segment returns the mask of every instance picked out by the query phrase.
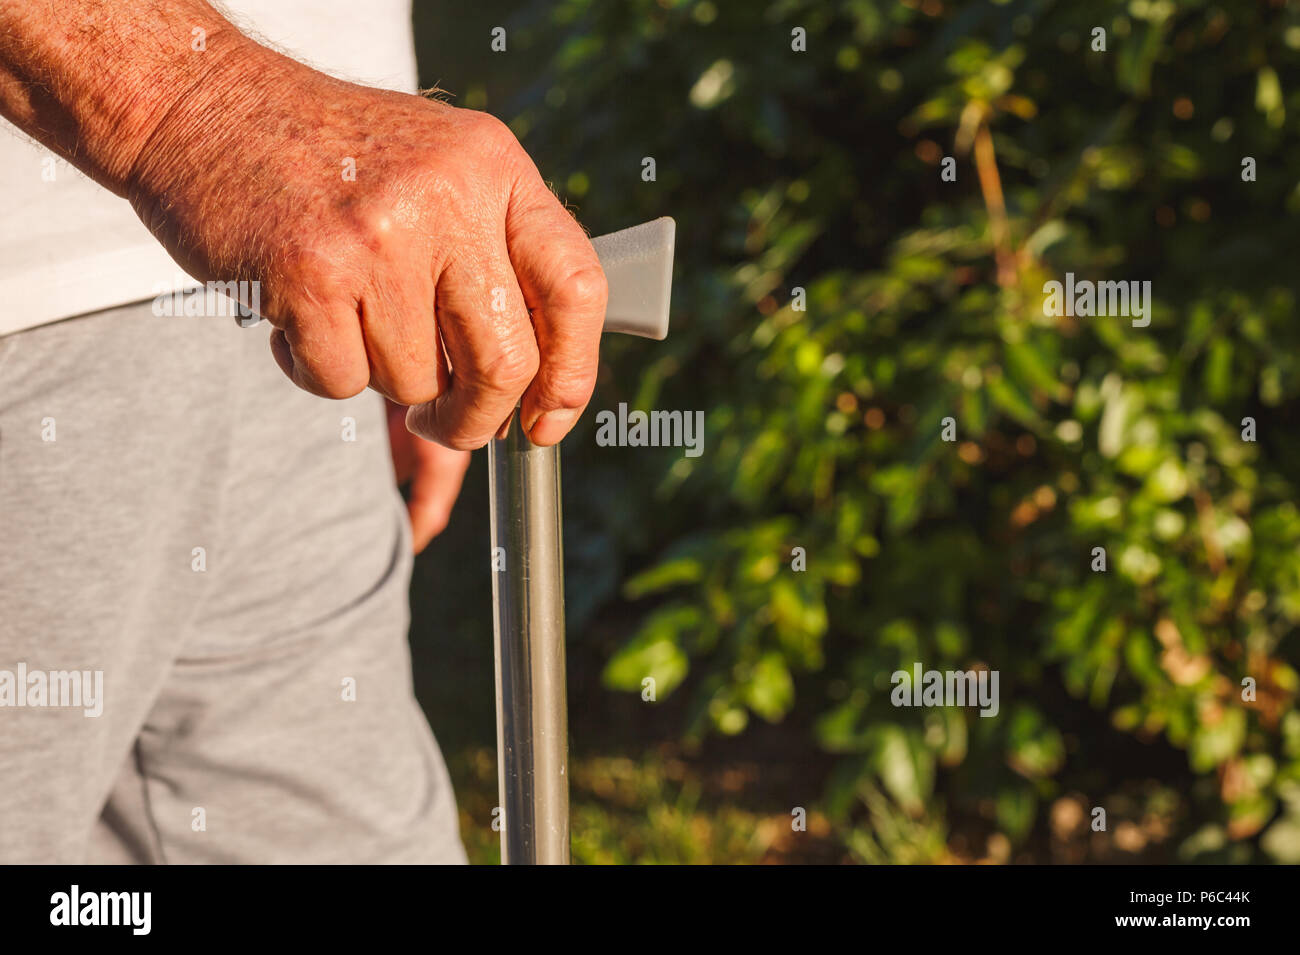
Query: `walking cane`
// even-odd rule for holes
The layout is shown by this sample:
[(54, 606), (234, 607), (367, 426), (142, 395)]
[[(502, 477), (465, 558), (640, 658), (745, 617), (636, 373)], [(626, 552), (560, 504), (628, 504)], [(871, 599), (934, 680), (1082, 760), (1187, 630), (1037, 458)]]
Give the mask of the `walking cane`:
[[(498, 762), (503, 864), (568, 864), (570, 858), (566, 678), (559, 446), (535, 447), (523, 432), (516, 412), (506, 435), (489, 444)], [(667, 334), (675, 224), (671, 218), (662, 218), (592, 240), (610, 287), (604, 330), (662, 340)]]

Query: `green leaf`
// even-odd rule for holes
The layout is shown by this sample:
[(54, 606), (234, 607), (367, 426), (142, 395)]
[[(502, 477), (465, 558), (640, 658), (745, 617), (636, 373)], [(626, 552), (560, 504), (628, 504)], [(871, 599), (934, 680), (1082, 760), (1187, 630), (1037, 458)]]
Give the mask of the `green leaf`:
[(609, 660), (603, 674), (603, 683), (614, 690), (640, 691), (646, 678), (653, 679), (656, 696), (666, 696), (684, 679), (689, 669), (689, 661), (681, 645), (685, 636), (699, 628), (704, 617), (697, 607), (683, 605), (672, 605), (660, 609), (650, 616), (635, 637)]
[(1226, 709), (1216, 724), (1208, 726), (1198, 726), (1193, 733), (1189, 748), (1189, 756), (1192, 767), (1199, 772), (1207, 772), (1236, 755), (1244, 742), (1246, 730), (1246, 717), (1244, 711), (1237, 709)]
[(703, 578), (704, 570), (703, 564), (698, 558), (683, 557), (666, 561), (634, 576), (624, 584), (624, 594), (630, 601), (684, 584), (698, 582)]
[(755, 664), (744, 688), (744, 699), (749, 708), (769, 722), (778, 722), (792, 706), (794, 699), (794, 683), (784, 659), (780, 654), (767, 653)]

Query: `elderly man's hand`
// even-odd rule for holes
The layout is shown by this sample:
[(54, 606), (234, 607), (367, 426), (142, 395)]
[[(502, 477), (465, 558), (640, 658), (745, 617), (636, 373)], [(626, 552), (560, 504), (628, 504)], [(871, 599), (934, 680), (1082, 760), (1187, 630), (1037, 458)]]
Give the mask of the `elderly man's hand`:
[(323, 75), (241, 37), (237, 49), (220, 57), (123, 159), (126, 192), (142, 220), (186, 269), (200, 279), (259, 281), (261, 313), (273, 324), (272, 349), (281, 368), (299, 386), (318, 395), (343, 399), (369, 386), (411, 409), (406, 422), (414, 431), (453, 449), (479, 448), (504, 426), (520, 400), (522, 424), (537, 444), (554, 444), (569, 430), (593, 392), (607, 291), (603, 271), (584, 232), (551, 193), (512, 133), (496, 118), (428, 99), (353, 85)]

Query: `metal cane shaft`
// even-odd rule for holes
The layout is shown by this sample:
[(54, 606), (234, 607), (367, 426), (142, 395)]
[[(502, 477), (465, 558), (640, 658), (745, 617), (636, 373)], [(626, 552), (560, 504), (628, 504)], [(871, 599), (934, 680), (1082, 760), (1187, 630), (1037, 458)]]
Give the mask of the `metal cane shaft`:
[[(494, 622), (499, 788), (502, 811), (502, 862), (509, 864), (567, 864), (570, 858), (567, 759), (567, 717), (559, 447), (536, 448), (523, 433), (516, 410), (506, 437), (489, 443), (493, 556)], [(662, 340), (667, 335), (675, 222), (667, 217), (591, 240), (610, 286), (603, 330)]]
[(503, 810), (502, 861), (507, 864), (567, 864), (569, 860), (569, 799), (567, 769), (567, 718), (559, 448), (534, 446), (523, 432), (516, 412), (505, 438), (492, 441), (489, 447), (492, 534), (499, 791)]

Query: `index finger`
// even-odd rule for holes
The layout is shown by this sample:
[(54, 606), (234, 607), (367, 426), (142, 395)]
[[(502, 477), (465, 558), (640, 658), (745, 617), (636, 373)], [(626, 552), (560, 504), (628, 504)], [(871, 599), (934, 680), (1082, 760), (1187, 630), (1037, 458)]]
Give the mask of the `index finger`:
[(584, 231), (542, 182), (535, 168), (529, 167), (514, 190), (507, 213), (506, 236), (509, 257), (532, 322), (539, 354), (539, 366), (521, 401), (521, 424), (535, 445), (556, 444), (571, 429), (592, 396), (597, 372), (600, 338), (608, 295), (607, 283), (597, 255)]

